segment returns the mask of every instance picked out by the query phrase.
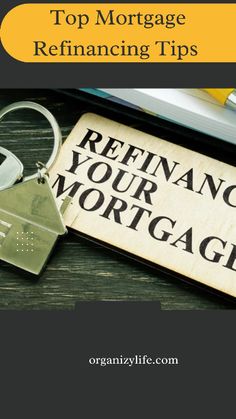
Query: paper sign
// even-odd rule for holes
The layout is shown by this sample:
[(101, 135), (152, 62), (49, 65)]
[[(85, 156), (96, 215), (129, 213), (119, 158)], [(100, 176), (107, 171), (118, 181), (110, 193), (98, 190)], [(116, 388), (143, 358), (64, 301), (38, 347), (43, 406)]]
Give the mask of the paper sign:
[(59, 206), (68, 195), (73, 198), (65, 216), (66, 225), (72, 229), (143, 259), (235, 297), (236, 293), (236, 171), (234, 167), (153, 136), (93, 114), (84, 114), (74, 128), (64, 144), (58, 160), (50, 174), (50, 181)]

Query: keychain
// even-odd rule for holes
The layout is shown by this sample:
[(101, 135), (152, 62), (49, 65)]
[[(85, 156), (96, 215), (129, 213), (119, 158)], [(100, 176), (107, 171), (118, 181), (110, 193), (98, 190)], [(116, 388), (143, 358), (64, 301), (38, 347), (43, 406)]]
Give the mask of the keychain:
[[(23, 173), (24, 168), (22, 164), (15, 155), (4, 148), (0, 146), (0, 155), (2, 156), (0, 168), (0, 259), (29, 272), (39, 275), (43, 269), (59, 236), (64, 235), (67, 231), (65, 227), (61, 213), (57, 207), (51, 188), (48, 181), (48, 171), (53, 165), (59, 153), (62, 141), (60, 128), (52, 114), (44, 107), (36, 103), (24, 101), (15, 103), (3, 109), (0, 113), (0, 120), (8, 113), (12, 111), (26, 108), (35, 110), (44, 115), (49, 122), (53, 130), (54, 136), (54, 146), (53, 151), (49, 160), (45, 165), (39, 162), (36, 162), (37, 172), (33, 175), (24, 178)], [(65, 201), (62, 208), (65, 209)]]

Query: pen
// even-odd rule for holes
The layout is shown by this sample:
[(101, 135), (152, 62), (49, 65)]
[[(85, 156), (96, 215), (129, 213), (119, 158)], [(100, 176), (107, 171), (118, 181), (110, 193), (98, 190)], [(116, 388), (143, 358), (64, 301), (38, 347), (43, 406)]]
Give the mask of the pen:
[(236, 111), (236, 89), (232, 88), (222, 88), (215, 89), (212, 88), (208, 89), (202, 89), (205, 91), (218, 101), (218, 102), (227, 107), (235, 111)]

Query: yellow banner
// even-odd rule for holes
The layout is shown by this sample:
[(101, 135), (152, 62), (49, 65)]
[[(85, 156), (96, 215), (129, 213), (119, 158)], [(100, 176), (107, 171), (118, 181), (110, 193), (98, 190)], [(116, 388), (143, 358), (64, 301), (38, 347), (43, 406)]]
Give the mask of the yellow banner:
[(56, 4), (24, 4), (16, 7), (9, 12), (3, 20), (0, 33), (2, 44), (8, 54), (19, 61), (28, 62), (173, 62), (236, 62), (235, 31), (236, 4), (99, 4)]

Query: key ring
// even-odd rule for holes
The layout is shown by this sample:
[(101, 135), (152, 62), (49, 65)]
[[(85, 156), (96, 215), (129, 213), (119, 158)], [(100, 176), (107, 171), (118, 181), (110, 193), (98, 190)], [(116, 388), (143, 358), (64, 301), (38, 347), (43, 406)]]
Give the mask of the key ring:
[(4, 108), (0, 112), (0, 121), (6, 114), (15, 110), (24, 109), (31, 109), (37, 111), (43, 115), (49, 122), (54, 134), (54, 145), (52, 153), (47, 163), (45, 164), (37, 161), (36, 166), (38, 167), (38, 171), (36, 175), (34, 174), (23, 179), (28, 180), (38, 176), (40, 182), (55, 162), (59, 153), (62, 142), (62, 137), (60, 128), (55, 118), (50, 111), (41, 105), (34, 102), (28, 101), (19, 101), (21, 102), (16, 102)]

